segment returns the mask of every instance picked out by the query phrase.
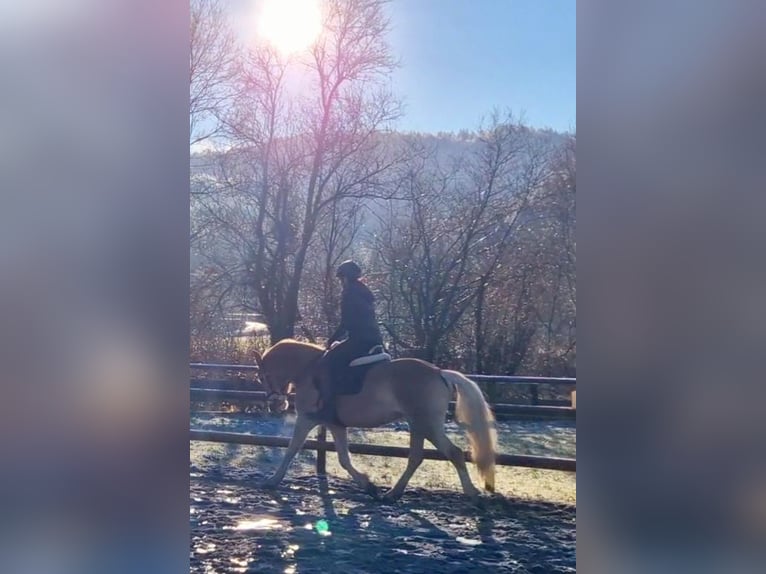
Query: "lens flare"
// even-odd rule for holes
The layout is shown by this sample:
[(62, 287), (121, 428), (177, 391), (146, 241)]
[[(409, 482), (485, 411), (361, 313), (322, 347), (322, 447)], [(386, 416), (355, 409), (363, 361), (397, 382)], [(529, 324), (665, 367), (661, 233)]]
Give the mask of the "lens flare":
[(261, 8), (257, 13), (257, 23), (258, 36), (272, 44), (276, 49), (286, 55), (301, 51), (310, 47), (320, 34), (322, 26), (322, 18), (318, 0), (263, 0)]

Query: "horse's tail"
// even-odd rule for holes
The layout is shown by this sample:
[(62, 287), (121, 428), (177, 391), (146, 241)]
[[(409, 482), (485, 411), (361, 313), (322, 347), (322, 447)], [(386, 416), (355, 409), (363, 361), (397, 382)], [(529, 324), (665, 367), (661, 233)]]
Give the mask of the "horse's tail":
[(441, 376), (449, 383), (455, 386), (457, 390), (457, 400), (455, 412), (457, 420), (466, 426), (471, 448), (472, 457), (485, 484), (486, 491), (494, 492), (495, 482), (496, 431), (494, 425), (494, 416), (481, 390), (476, 383), (457, 371), (449, 370), (441, 370)]

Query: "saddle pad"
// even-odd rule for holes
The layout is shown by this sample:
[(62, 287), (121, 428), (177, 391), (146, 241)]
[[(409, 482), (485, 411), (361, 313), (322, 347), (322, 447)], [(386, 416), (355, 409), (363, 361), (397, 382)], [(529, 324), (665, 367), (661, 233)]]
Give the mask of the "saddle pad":
[(336, 391), (337, 395), (351, 395), (358, 394), (362, 390), (365, 379), (369, 371), (375, 368), (384, 361), (379, 360), (374, 362), (364, 364), (360, 366), (350, 367), (346, 370), (346, 374), (340, 380), (336, 382)]
[(374, 363), (382, 361), (386, 361), (391, 360), (391, 356), (388, 353), (382, 352), (372, 355), (366, 355), (359, 358), (355, 359), (349, 363), (350, 367), (360, 366)]

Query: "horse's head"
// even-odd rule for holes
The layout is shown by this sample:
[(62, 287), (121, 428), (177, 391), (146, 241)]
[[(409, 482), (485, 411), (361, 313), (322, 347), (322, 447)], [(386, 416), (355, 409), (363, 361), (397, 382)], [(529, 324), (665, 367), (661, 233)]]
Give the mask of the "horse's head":
[(255, 360), (259, 367), (258, 377), (267, 394), (266, 400), (269, 412), (282, 413), (289, 407), (288, 396), (292, 385), (309, 374), (315, 356), (321, 355), (321, 347), (297, 342), (292, 340), (283, 340), (271, 347), (262, 355), (256, 354)]
[(289, 391), (290, 383), (289, 377), (279, 367), (273, 357), (269, 356), (268, 352), (262, 355), (256, 352), (255, 361), (259, 368), (257, 376), (267, 395), (266, 400), (268, 411), (279, 413), (284, 412), (289, 407), (287, 395)]

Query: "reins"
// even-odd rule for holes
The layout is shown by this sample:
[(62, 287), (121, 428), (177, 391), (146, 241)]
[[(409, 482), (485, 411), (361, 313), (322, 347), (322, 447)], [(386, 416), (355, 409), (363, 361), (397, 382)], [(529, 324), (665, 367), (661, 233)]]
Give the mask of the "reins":
[(273, 390), (267, 396), (266, 400), (271, 401), (275, 397), (280, 398), (278, 397), (287, 396), (287, 389), (289, 386), (290, 382), (294, 382), (301, 379), (314, 368), (319, 361), (326, 356), (328, 350), (326, 350), (317, 357), (313, 359), (294, 377), (287, 381), (284, 388), (278, 392)]

